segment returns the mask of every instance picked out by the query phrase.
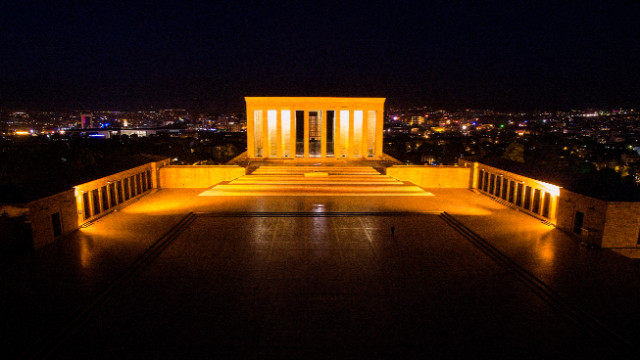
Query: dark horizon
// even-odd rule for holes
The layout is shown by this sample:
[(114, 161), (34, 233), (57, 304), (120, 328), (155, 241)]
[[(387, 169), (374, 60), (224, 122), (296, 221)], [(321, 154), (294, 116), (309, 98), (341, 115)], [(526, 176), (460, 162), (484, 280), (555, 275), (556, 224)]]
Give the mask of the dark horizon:
[(640, 8), (637, 3), (591, 1), (550, 6), (520, 3), (481, 5), (461, 2), (452, 5), (446, 2), (372, 5), (368, 7), (341, 3), (317, 3), (279, 2), (275, 4), (252, 2), (220, 4), (159, 2), (150, 7), (137, 4), (120, 5), (87, 3), (49, 7), (41, 4), (1, 4), (0, 108), (6, 109), (52, 110), (95, 109), (124, 110), (179, 107), (206, 112), (243, 111), (245, 96), (325, 96), (386, 97), (388, 106), (426, 105), (438, 108), (468, 108), (507, 111), (637, 108), (640, 97), (640, 49), (637, 44), (640, 27), (634, 17)]

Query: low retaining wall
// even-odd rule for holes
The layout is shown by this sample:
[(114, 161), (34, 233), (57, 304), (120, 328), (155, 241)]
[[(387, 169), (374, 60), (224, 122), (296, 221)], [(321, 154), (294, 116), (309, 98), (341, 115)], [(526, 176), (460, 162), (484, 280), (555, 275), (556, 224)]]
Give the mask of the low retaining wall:
[(470, 188), (469, 182), (471, 171), (470, 167), (450, 166), (431, 166), (427, 165), (421, 166), (407, 166), (401, 165), (386, 168), (386, 174), (399, 180), (404, 181), (409, 181), (423, 188)]
[(172, 165), (159, 168), (159, 187), (164, 188), (209, 188), (222, 181), (229, 181), (245, 175), (245, 168), (235, 165)]

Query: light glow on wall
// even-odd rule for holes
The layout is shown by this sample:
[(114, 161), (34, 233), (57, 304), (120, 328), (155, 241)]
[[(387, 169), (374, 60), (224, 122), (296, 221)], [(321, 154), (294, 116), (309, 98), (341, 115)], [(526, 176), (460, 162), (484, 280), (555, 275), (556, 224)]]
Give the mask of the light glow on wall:
[(283, 157), (290, 157), (291, 124), (291, 110), (281, 110), (281, 127), (282, 145), (281, 143)]
[(267, 119), (269, 146), (269, 156), (277, 156), (277, 141), (278, 143), (277, 134), (278, 136), (277, 129), (277, 110), (267, 110)]
[(369, 110), (367, 116), (368, 114), (367, 129), (367, 133), (366, 144), (367, 152), (366, 156), (371, 157), (375, 156), (376, 150), (375, 143), (376, 145), (376, 131), (377, 127), (376, 120), (377, 115), (375, 110)]
[(539, 182), (542, 186), (542, 190), (551, 194), (551, 196), (552, 196), (556, 197), (560, 195), (560, 187), (555, 185), (543, 182)]
[(362, 139), (363, 117), (363, 110), (354, 110), (354, 128), (353, 135), (354, 133), (353, 146), (353, 157), (361, 157)]
[(263, 110), (254, 110), (254, 141), (255, 157), (262, 157), (263, 155), (262, 129), (263, 129)]
[(340, 137), (339, 141), (340, 145), (340, 153), (342, 157), (348, 157), (349, 132), (349, 110), (340, 110), (340, 116), (339, 120), (340, 124)]

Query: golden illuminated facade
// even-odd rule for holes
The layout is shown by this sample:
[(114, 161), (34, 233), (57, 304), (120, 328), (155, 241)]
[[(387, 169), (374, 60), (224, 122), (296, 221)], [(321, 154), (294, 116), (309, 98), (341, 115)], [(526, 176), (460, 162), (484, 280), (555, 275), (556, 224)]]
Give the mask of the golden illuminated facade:
[(248, 157), (252, 159), (286, 159), (299, 160), (378, 159), (382, 158), (382, 145), (384, 98), (344, 98), (322, 97), (245, 97), (247, 108), (247, 141)]

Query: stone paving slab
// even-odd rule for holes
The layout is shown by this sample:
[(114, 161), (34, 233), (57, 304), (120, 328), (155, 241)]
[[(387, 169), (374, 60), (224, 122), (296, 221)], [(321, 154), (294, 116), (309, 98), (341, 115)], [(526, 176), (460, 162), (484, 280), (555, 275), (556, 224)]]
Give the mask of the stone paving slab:
[(640, 328), (637, 324), (640, 319), (640, 291), (640, 262), (622, 256), (612, 251), (604, 249), (590, 249), (579, 245), (579, 239), (520, 212), (504, 208), (495, 209), (490, 215), (479, 216), (459, 214), (457, 218), (512, 259), (539, 278), (572, 303), (598, 319), (624, 337), (633, 341), (640, 337)]
[[(435, 215), (390, 217), (384, 216), (350, 218), (256, 218), (257, 227), (233, 217), (200, 217), (173, 242), (154, 262), (90, 316), (89, 320), (53, 353), (53, 358), (174, 357), (271, 357), (282, 358), (388, 356), (415, 357), (428, 355), (454, 357), (475, 354), (497, 358), (522, 357), (570, 357), (607, 352), (600, 343), (572, 324), (495, 263), (483, 255)], [(387, 227), (391, 222), (412, 235), (391, 237)], [(438, 237), (422, 230), (429, 227)]]
[(3, 344), (1, 353), (17, 356), (65, 320), (84, 304), (88, 302), (110, 283), (158, 238), (179, 220), (185, 214), (159, 214), (152, 216), (142, 213), (132, 214), (131, 210), (144, 205), (152, 199), (152, 195), (142, 198), (121, 212), (115, 212), (100, 219), (87, 228), (82, 228), (63, 239), (45, 247), (28, 256), (1, 264), (0, 279), (1, 304), (0, 313)]

